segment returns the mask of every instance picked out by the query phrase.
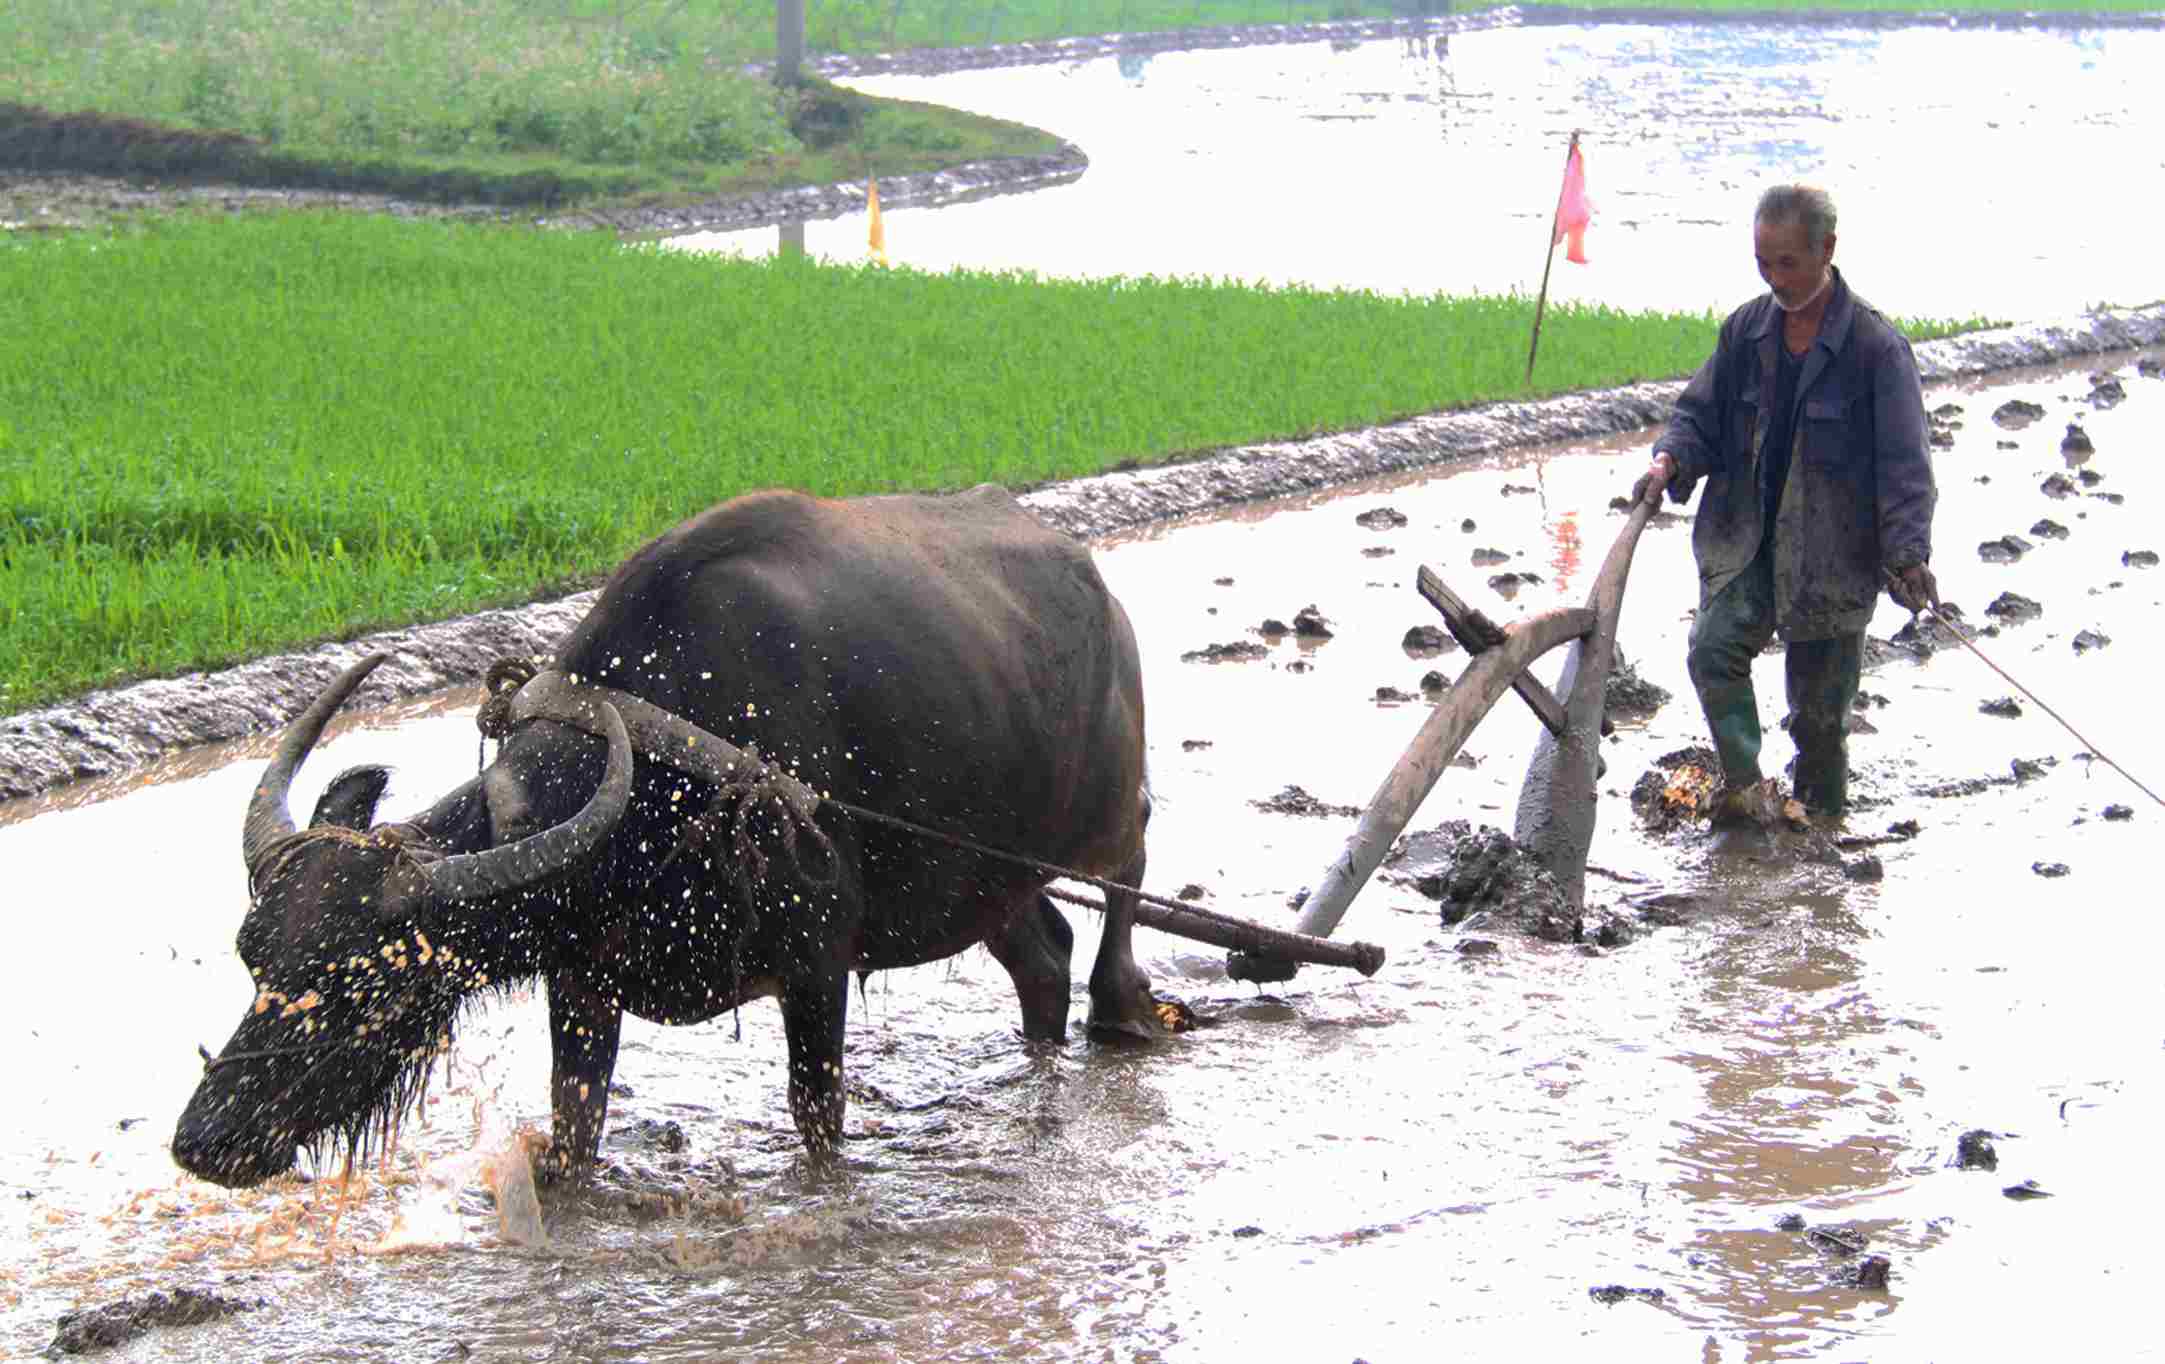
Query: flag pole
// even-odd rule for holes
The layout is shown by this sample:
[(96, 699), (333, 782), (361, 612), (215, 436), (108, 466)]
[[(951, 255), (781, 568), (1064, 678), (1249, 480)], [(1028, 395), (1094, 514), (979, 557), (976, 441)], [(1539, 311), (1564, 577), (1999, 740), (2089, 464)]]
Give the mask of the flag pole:
[[(1549, 283), (1557, 237), (1556, 226), (1559, 221), (1563, 195), (1559, 192), (1556, 206), (1553, 210), (1550, 237), (1532, 330), (1524, 383), (1530, 387), (1537, 352), (1540, 329), (1545, 307), (1546, 294)], [(1567, 173), (1579, 143), (1580, 131), (1573, 130), (1567, 148), (1565, 168)]]

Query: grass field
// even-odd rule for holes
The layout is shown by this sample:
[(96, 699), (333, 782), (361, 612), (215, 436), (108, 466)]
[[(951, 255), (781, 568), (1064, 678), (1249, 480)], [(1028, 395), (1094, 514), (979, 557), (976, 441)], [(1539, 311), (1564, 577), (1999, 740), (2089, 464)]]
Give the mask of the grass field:
[[(1349, 428), (1518, 390), (1531, 304), (1525, 299), (1413, 299), (1155, 280), (1053, 281), (1013, 275), (920, 273), (626, 249), (609, 236), (320, 214), (155, 220), (122, 233), (21, 239), (0, 247), (0, 711), (13, 711), (109, 682), (215, 665), (302, 642), (531, 598), (606, 570), (631, 546), (688, 513), (746, 489), (783, 484), (825, 494), (1039, 482), (1231, 443)], [(1536, 387), (1599, 386), (1689, 371), (1709, 349), (1715, 319), (1551, 309)]]

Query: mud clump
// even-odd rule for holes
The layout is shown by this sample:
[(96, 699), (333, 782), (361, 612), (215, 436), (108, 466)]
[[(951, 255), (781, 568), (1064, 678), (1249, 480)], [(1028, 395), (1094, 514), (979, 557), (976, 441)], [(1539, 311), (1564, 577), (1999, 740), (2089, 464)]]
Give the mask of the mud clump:
[(1441, 628), (1431, 625), (1418, 625), (1408, 629), (1402, 640), (1401, 647), (1412, 658), (1432, 658), (1455, 646), (1455, 642)]
[(2083, 629), (2076, 634), (2072, 642), (2073, 649), (2079, 654), (2109, 646), (2112, 642), (2109, 636), (2090, 629)]
[(2040, 518), (2030, 529), (2029, 533), (2046, 539), (2062, 540), (2069, 539), (2071, 532), (2067, 527), (2048, 518)]
[(1865, 1257), (1858, 1264), (1854, 1279), (1854, 1287), (1867, 1290), (1884, 1290), (1888, 1288), (1891, 1274), (1891, 1261), (1884, 1255), (1873, 1254)]
[(2078, 490), (2076, 484), (2062, 473), (2052, 473), (2040, 485), (2040, 491), (2049, 497), (2062, 498), (2074, 495)]
[[(1942, 603), (1937, 615), (1918, 615), (1890, 636), (1891, 643), (1909, 650), (1921, 658), (1929, 658), (1937, 648), (1959, 645), (1964, 638), (1974, 638), (1979, 632), (1963, 623), (1963, 610), (1953, 602)], [(1986, 633), (1996, 633), (1996, 627), (1987, 627)]]
[(1958, 1138), (1955, 1155), (1951, 1163), (1956, 1169), (1970, 1169), (1997, 1170), (1999, 1161), (1992, 1140), (1995, 1134), (1985, 1129), (1974, 1129), (1964, 1133)]
[(115, 1348), (156, 1328), (194, 1325), (259, 1308), (263, 1302), (245, 1302), (202, 1290), (182, 1288), (130, 1297), (100, 1307), (67, 1313), (58, 1318), (56, 1337), (43, 1353), (50, 1360)]
[(1507, 562), (1510, 556), (1502, 550), (1489, 547), (1477, 547), (1471, 553), (1471, 564), (1476, 567), (1489, 567)]
[(2120, 559), (2124, 566), (2147, 568), (2156, 566), (2161, 558), (2156, 552), (2146, 549), (2124, 551)]
[(1538, 584), (1543, 580), (1537, 575), (1530, 572), (1507, 572), (1488, 578), (1488, 586), (1507, 598), (1513, 596), (1521, 586)]
[(1214, 643), (1200, 649), (1183, 652), (1180, 661), (1214, 663), (1250, 661), (1266, 657), (1269, 651), (1265, 645), (1252, 641), (1236, 641), (1227, 643)]
[(1985, 614), (2008, 623), (2022, 623), (2040, 618), (2043, 613), (2042, 605), (2034, 600), (2009, 591), (2004, 591), (1985, 608)]
[(1250, 800), (1251, 805), (1266, 812), (1306, 817), (1357, 817), (1363, 812), (1360, 806), (1337, 805), (1322, 801), (1296, 784), (1288, 784), (1278, 794), (1263, 800)]
[(1636, 1299), (1654, 1304), (1665, 1302), (1665, 1292), (1659, 1288), (1628, 1288), (1621, 1285), (1590, 1286), (1588, 1293), (1593, 1300), (1611, 1306), (1629, 1299)]
[(2123, 384), (2111, 374), (2100, 373), (2089, 376), (2092, 387), (2086, 400), (2099, 410), (2110, 409), (2126, 399), (2126, 392)]
[(2017, 430), (2025, 428), (2046, 415), (2046, 409), (2041, 405), (2018, 398), (2004, 403), (1992, 413), (1992, 420), (2004, 429)]
[(1368, 529), (1380, 531), (1401, 528), (1409, 524), (1409, 518), (1403, 513), (1392, 507), (1384, 506), (1360, 513), (1354, 518), (1357, 524)]
[(2015, 535), (2010, 534), (1979, 544), (1978, 551), (1981, 559), (1987, 563), (2001, 564), (2014, 562), (2035, 546)]
[(1398, 704), (1412, 701), (1416, 699), (1413, 695), (1393, 686), (1387, 684), (1377, 686), (1373, 699), (1380, 704)]
[(1465, 820), (1456, 820), (1401, 838), (1385, 859), (1389, 880), (1440, 902), (1443, 925), (1463, 924), (1479, 913), (1485, 928), (1511, 929), (1551, 943), (1575, 943), (1583, 938), (1583, 921), (1570, 907), (1551, 873), (1508, 835), (1491, 827), (1472, 829)]
[(1314, 639), (1329, 639), (1335, 635), (1328, 621), (1314, 604), (1309, 604), (1296, 613), (1293, 622), (1293, 631), (1299, 638)]
[(2069, 422), (2060, 446), (2063, 455), (2085, 457), (2094, 453), (2094, 444), (2080, 424), (2073, 422)]
[(1983, 702), (1979, 706), (1980, 713), (2000, 718), (2020, 718), (2024, 713), (2018, 701), (2009, 695)]
[(2044, 862), (2040, 861), (2032, 863), (2032, 870), (2038, 876), (2050, 879), (2056, 879), (2070, 875), (2070, 869), (2067, 864), (2058, 862)]
[(1640, 719), (1650, 717), (1672, 698), (1672, 694), (1666, 689), (1641, 677), (1630, 662), (1620, 661), (1611, 671), (1606, 681), (1604, 702), (1607, 714), (1613, 717)]
[(2101, 812), (2101, 816), (2104, 820), (2117, 822), (2132, 820), (2134, 812), (2131, 806), (2115, 803), (2106, 805)]

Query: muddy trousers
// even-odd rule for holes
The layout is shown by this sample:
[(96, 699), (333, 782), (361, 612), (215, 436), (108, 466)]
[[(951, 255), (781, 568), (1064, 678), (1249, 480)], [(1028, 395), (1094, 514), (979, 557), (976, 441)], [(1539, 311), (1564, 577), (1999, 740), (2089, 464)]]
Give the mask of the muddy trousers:
[[(1688, 671), (1702, 706), (1727, 785), (1735, 788), (1759, 780), (1762, 733), (1751, 675), (1752, 662), (1775, 635), (1771, 545), (1699, 611), (1689, 635)], [(1860, 632), (1828, 639), (1788, 643), (1785, 671), (1790, 736), (1797, 746), (1793, 795), (1813, 814), (1840, 815), (1847, 805), (1847, 720), (1859, 686), (1864, 635)]]

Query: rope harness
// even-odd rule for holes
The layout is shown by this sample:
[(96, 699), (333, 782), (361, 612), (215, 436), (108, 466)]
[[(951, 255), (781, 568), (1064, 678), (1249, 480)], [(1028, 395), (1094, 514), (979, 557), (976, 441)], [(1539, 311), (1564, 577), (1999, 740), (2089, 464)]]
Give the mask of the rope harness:
[[(796, 880), (814, 889), (832, 888), (839, 876), (839, 859), (830, 836), (815, 823), (821, 798), (805, 783), (761, 756), (755, 746), (733, 746), (630, 694), (582, 683), (574, 676), (537, 670), (529, 660), (512, 658), (493, 663), (484, 680), (488, 695), (475, 719), (484, 739), (503, 740), (515, 725), (539, 710), (539, 693), (526, 690), (535, 681), (615, 706), (648, 755), (687, 775), (709, 780), (717, 786), (704, 809), (687, 822), (682, 835), (656, 869), (665, 869), (687, 853), (700, 855), (717, 842), (727, 843), (725, 862), (737, 887), (747, 893), (766, 880), (770, 859), (760, 846), (758, 822), (763, 815), (773, 822)], [(800, 839), (817, 849), (818, 873), (808, 869)]]
[[(726, 824), (729, 834), (733, 880), (746, 890), (766, 876), (768, 858), (759, 850), (750, 821), (754, 814), (770, 809), (779, 816), (783, 845), (799, 880), (819, 890), (832, 886), (840, 869), (832, 840), (814, 821), (822, 804), (862, 822), (889, 827), (932, 841), (1058, 878), (1086, 884), (1186, 915), (1235, 925), (1243, 922), (1103, 877), (1018, 854), (818, 792), (759, 755), (755, 746), (736, 747), (707, 735), (706, 748), (730, 752), (721, 769), (728, 774), (707, 807), (687, 825), (686, 832), (660, 865), (666, 866), (687, 851), (698, 853)], [(691, 774), (713, 780), (715, 765), (689, 763), (684, 755), (699, 746), (651, 742), (665, 728), (688, 728), (687, 722), (630, 694), (581, 682), (574, 675), (538, 671), (528, 659), (509, 658), (492, 665), (485, 678), (489, 694), (476, 717), (484, 737), (500, 740), (537, 705), (518, 701), (529, 683), (566, 687), (616, 706), (633, 736), (653, 757)], [(808, 875), (800, 856), (798, 838), (809, 835), (827, 866), (822, 877)], [(1066, 893), (1047, 892), (1070, 902), (1100, 909), (1104, 906)]]

